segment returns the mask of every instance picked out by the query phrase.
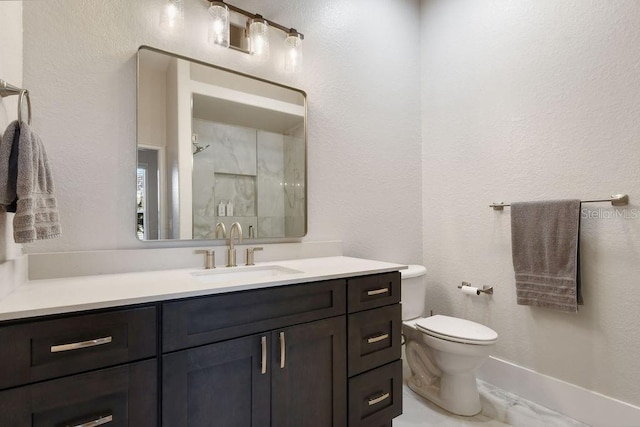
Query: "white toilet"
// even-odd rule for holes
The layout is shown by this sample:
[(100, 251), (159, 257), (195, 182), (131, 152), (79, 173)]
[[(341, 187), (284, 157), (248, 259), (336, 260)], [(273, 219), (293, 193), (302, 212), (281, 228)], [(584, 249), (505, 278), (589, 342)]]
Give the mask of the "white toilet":
[(426, 292), (426, 267), (411, 264), (407, 270), (402, 270), (402, 310), (403, 320), (402, 331), (405, 338), (406, 357), (411, 373), (408, 382), (409, 387), (415, 392), (446, 410), (458, 415), (471, 416), (478, 414), (482, 410), (475, 375), (475, 371), (488, 357), (495, 346), (498, 334), (490, 328), (474, 322), (453, 317), (438, 315), (423, 317)]

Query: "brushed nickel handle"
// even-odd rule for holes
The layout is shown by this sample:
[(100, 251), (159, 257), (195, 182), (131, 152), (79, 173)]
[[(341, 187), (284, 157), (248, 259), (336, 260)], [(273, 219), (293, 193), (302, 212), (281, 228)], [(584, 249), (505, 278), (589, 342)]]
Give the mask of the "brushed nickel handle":
[(103, 425), (109, 423), (113, 421), (113, 416), (111, 415), (107, 415), (109, 416), (100, 417), (94, 420), (85, 423), (79, 424), (72, 426), (67, 426), (70, 427), (94, 427)]
[(261, 337), (261, 374), (266, 374), (267, 370), (267, 347), (266, 336)]
[(112, 342), (112, 336), (109, 336), (90, 340), (60, 345), (51, 346), (50, 351), (52, 353), (62, 352), (67, 351), (86, 348), (102, 345), (108, 344)]
[(371, 344), (382, 341), (389, 338), (389, 334), (380, 334), (382, 335), (367, 338), (367, 343), (370, 344)]
[(280, 342), (280, 367), (281, 369), (285, 367), (286, 348), (285, 339), (285, 334), (284, 332), (280, 332), (279, 336)]
[(384, 287), (386, 288), (382, 288), (373, 290), (369, 290), (367, 293), (368, 296), (373, 296), (382, 294), (390, 292), (388, 287)]
[(389, 398), (390, 396), (390, 394), (389, 393), (385, 393), (375, 398), (369, 398), (368, 403), (369, 406), (372, 406), (377, 404)]

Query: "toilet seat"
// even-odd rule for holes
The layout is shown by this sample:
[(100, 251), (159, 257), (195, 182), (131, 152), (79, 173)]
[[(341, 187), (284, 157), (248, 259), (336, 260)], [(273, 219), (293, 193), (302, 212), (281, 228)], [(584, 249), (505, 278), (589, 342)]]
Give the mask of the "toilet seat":
[(429, 317), (420, 319), (416, 321), (415, 325), (418, 330), (431, 336), (445, 340), (467, 344), (482, 345), (490, 345), (497, 341), (498, 335), (495, 331), (483, 325), (463, 319), (441, 315), (436, 315)]

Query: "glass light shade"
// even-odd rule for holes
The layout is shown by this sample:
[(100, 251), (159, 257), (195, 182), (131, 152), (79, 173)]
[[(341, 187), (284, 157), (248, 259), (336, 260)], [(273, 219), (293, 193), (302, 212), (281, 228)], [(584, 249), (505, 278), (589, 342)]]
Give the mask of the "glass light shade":
[(295, 32), (287, 33), (285, 40), (284, 67), (285, 71), (296, 73), (301, 71), (302, 67), (302, 36)]
[(258, 16), (250, 20), (249, 28), (250, 48), (250, 53), (259, 60), (266, 60), (269, 56), (269, 25), (265, 20)]
[(211, 2), (211, 5), (209, 9), (209, 13), (211, 17), (211, 21), (209, 27), (209, 42), (215, 44), (225, 47), (229, 47), (230, 33), (229, 11), (227, 5), (221, 2)]
[(162, 10), (160, 12), (160, 28), (166, 31), (179, 30), (184, 27), (184, 7), (183, 0), (166, 0)]

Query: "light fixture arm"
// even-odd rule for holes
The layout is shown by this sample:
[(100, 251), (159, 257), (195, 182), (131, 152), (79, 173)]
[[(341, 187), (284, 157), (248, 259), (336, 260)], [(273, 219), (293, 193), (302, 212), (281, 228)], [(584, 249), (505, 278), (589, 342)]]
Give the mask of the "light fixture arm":
[(227, 6), (229, 10), (243, 15), (249, 18), (257, 18), (264, 19), (270, 26), (278, 29), (283, 32), (287, 34), (293, 33), (299, 36), (302, 41), (304, 38), (304, 34), (300, 33), (293, 28), (288, 28), (271, 20), (267, 19), (262, 16), (258, 14), (254, 14), (235, 6), (223, 1), (215, 0), (208, 0), (210, 3), (215, 2), (222, 3)]

